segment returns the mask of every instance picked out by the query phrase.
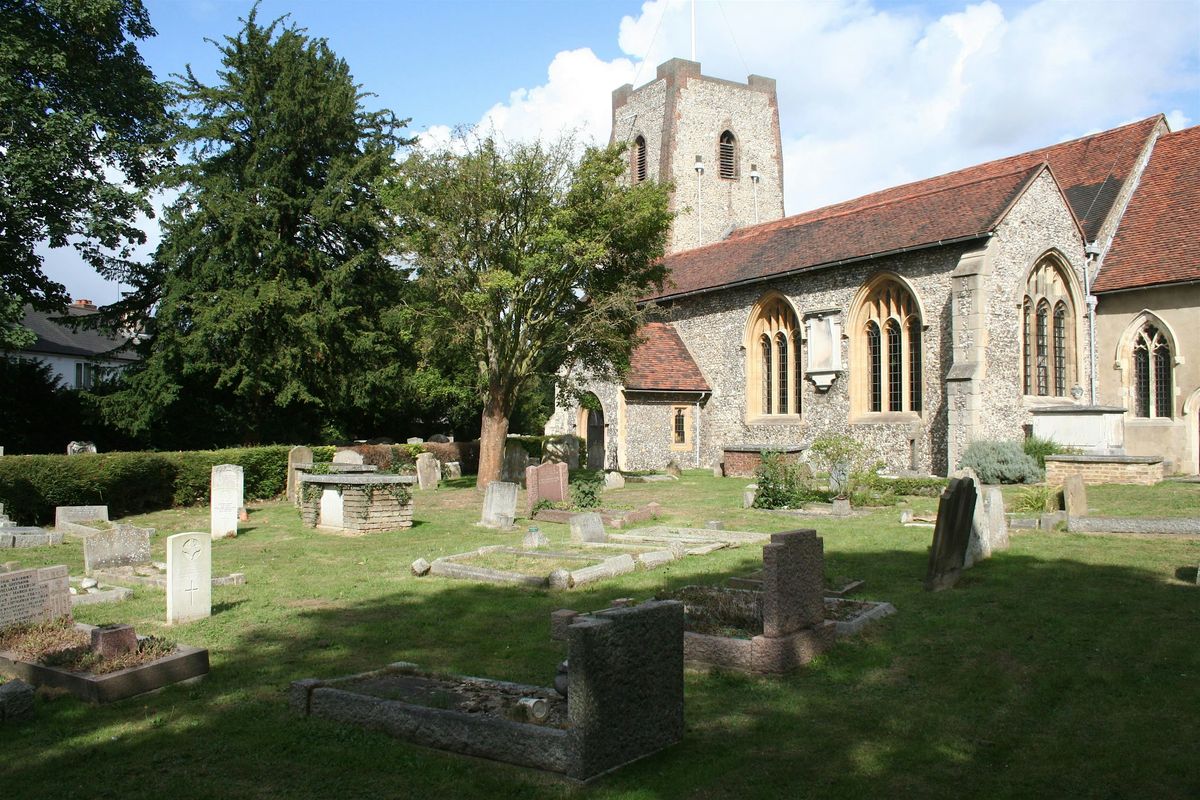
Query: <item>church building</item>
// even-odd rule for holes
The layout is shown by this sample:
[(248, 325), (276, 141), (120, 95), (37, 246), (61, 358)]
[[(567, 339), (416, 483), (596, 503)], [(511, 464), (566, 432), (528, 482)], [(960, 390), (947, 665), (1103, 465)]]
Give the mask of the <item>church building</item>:
[[(891, 471), (946, 475), (972, 440), (1015, 440), (1036, 430), (1096, 452), (1164, 455), (1167, 472), (1195, 473), (1200, 465), (1200, 345), (1200, 250), (1197, 246), (1199, 128), (1172, 133), (1161, 116), (788, 217), (783, 216), (783, 166), (775, 81), (755, 75), (744, 84), (703, 76), (698, 63), (676, 59), (659, 66), (656, 79), (638, 89), (625, 85), (613, 93), (613, 140), (629, 143), (629, 180), (673, 181), (675, 219), (666, 260), (670, 275), (661, 291), (643, 299), (662, 309), (662, 321), (645, 326), (623, 383), (590, 382), (591, 401), (557, 411), (546, 432), (576, 434), (587, 441), (589, 466), (613, 469), (660, 469), (671, 459), (686, 467), (708, 467), (744, 450), (800, 451), (819, 435), (852, 436)], [(1072, 443), (1070, 431), (1107, 431)]]

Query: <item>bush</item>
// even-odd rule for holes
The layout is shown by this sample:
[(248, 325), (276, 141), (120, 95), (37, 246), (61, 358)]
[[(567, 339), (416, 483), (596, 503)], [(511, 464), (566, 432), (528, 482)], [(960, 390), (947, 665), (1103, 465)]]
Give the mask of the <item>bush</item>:
[(586, 472), (581, 471), (572, 476), (570, 486), (570, 492), (573, 506), (580, 509), (600, 507), (603, 487), (603, 473), (595, 471)]
[(1032, 486), (1022, 490), (1013, 501), (1013, 511), (1039, 514), (1045, 512), (1057, 510), (1059, 496), (1059, 492), (1056, 488), (1049, 486)]
[(864, 446), (858, 441), (848, 436), (830, 434), (816, 438), (810, 448), (810, 454), (816, 462), (830, 472), (831, 486), (837, 489), (839, 497), (847, 496), (851, 490), (850, 484), (852, 474), (864, 471), (861, 464)]
[(1045, 457), (1049, 455), (1071, 454), (1077, 452), (1072, 448), (1066, 447), (1058, 444), (1052, 440), (1031, 435), (1023, 441), (1023, 451), (1034, 459), (1040, 469), (1045, 470)]
[(999, 441), (980, 440), (970, 443), (958, 466), (972, 468), (983, 484), (999, 484), (1036, 483), (1042, 480), (1042, 471), (1033, 457), (1025, 453), (1022, 443), (1014, 441)]
[(948, 484), (947, 479), (937, 478), (881, 478), (889, 483), (894, 493), (898, 496), (909, 496), (938, 497)]
[(809, 486), (805, 477), (806, 471), (802, 465), (788, 463), (779, 452), (767, 452), (762, 454), (762, 460), (755, 474), (758, 489), (755, 496), (754, 507), (766, 509), (789, 508), (798, 508), (807, 502), (828, 500), (828, 493), (816, 490)]

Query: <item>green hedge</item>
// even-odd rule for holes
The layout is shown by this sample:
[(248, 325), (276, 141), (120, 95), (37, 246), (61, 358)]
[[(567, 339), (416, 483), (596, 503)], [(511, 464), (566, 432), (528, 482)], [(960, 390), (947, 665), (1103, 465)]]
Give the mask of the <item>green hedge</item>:
[(208, 498), (212, 465), (228, 463), (241, 465), (244, 470), (244, 497), (248, 500), (274, 497), (284, 492), (288, 446), (264, 447), (166, 453), (138, 452), (68, 455), (7, 456), (0, 459), (0, 499), (8, 516), (22, 524), (47, 524), (53, 522), (55, 505), (107, 505), (112, 517), (204, 502)]

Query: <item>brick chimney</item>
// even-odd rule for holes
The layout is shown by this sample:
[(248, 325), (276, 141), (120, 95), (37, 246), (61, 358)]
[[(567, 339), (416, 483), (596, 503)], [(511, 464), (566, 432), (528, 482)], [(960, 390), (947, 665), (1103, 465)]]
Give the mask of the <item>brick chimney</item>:
[(97, 306), (89, 299), (77, 299), (72, 302), (72, 307), (84, 310), (93, 311), (98, 311)]

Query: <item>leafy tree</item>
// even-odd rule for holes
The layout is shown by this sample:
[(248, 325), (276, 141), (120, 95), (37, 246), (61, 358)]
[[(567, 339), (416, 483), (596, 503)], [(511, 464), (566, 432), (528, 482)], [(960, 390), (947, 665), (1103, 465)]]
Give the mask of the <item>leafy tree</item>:
[(425, 297), (435, 299), (424, 307), (442, 346), (468, 355), (476, 370), (476, 386), (482, 401), (479, 487), (499, 476), (504, 443), (516, 401), (537, 376), (560, 374), (563, 383), (580, 374), (611, 378), (626, 368), (635, 336), (647, 313), (637, 302), (653, 286), (660, 286), (666, 275), (661, 259), (671, 215), (667, 208), (667, 188), (648, 181), (631, 186), (621, 178), (627, 164), (621, 147), (587, 148), (579, 159), (569, 136), (551, 144), (506, 144), (489, 137), (463, 139), (455, 149), (437, 152), (417, 151), (407, 159), (393, 201), (405, 225), (409, 252)]
[(0, 0), (0, 173), (0, 347), (18, 347), (31, 342), (30, 333), (19, 327), (24, 302), (51, 311), (66, 304), (65, 288), (45, 275), (35, 247), (46, 239), (53, 248), (73, 245), (85, 260), (108, 278), (126, 271), (130, 247), (146, 239), (135, 223), (138, 213), (153, 215), (146, 196), (156, 172), (171, 160), (167, 140), (166, 90), (143, 62), (134, 43), (155, 34), (140, 0)]
[(260, 26), (252, 9), (239, 34), (217, 45), (223, 59), (217, 85), (205, 85), (190, 71), (176, 78), (183, 122), (174, 142), (187, 158), (168, 175), (182, 193), (164, 215), (164, 236), (151, 267), (136, 276), (133, 303), (144, 312), (156, 307), (146, 359), (128, 377), (129, 388), (110, 400), (109, 413), (135, 432), (156, 431), (157, 444), (170, 437), (169, 420), (203, 412), (206, 422), (188, 435), (209, 443), (309, 439), (324, 429), (337, 436), (353, 431), (377, 400), (376, 390), (397, 357), (393, 339), (384, 331), (384, 319), (405, 288), (407, 274), (389, 258), (395, 226), (380, 199), (381, 189), (395, 173), (394, 150), (410, 142), (396, 133), (405, 124), (388, 111), (367, 111), (347, 65), (325, 43), (280, 19)]

